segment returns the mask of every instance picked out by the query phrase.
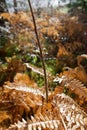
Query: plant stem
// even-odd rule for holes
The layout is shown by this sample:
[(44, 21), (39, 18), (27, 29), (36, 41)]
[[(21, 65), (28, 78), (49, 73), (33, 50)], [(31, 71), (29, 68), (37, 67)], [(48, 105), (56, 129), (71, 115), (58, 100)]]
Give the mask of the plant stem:
[(30, 0), (28, 0), (29, 5), (32, 17), (34, 26), (35, 34), (36, 34), (37, 42), (40, 52), (40, 55), (41, 59), (44, 72), (44, 80), (45, 84), (46, 96), (46, 100), (48, 103), (48, 89), (47, 78), (45, 64), (43, 58), (43, 56), (40, 42), (38, 34), (37, 29), (36, 23), (33, 11)]

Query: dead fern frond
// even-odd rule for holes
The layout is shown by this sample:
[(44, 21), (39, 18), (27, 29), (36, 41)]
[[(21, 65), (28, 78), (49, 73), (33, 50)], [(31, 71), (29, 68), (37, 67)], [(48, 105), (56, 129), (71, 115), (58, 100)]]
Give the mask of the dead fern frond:
[[(41, 116), (39, 117), (36, 117), (36, 120), (33, 116), (32, 118), (31, 121), (32, 119), (31, 124), (28, 125), (28, 128), (33, 128), (36, 130), (38, 129), (38, 128), (42, 130), (43, 129), (44, 129), (48, 128), (49, 130), (53, 129), (58, 128), (58, 127), (60, 123), (60, 121), (58, 120), (54, 120), (48, 119), (50, 118), (46, 116), (45, 118), (43, 115), (39, 115)], [(37, 119), (38, 118), (38, 121)], [(36, 128), (37, 129), (35, 129), (35, 128)], [(33, 130), (34, 129), (32, 129), (32, 130)]]
[[(76, 96), (77, 98), (78, 96), (79, 103), (80, 105), (85, 104), (87, 103), (87, 89), (82, 82), (79, 81), (79, 80), (72, 77), (68, 75), (63, 75), (60, 77), (56, 77), (58, 78), (54, 79), (54, 82), (58, 82), (67, 89), (68, 89), (68, 94), (71, 93), (72, 94), (73, 92)], [(81, 102), (83, 104), (80, 104), (80, 100)]]
[[(6, 130), (20, 130), (18, 129), (23, 130), (62, 130), (60, 129), (65, 130), (74, 130), (78, 129), (79, 130), (83, 130), (81, 129), (86, 130), (87, 128), (87, 114), (79, 107), (74, 100), (62, 93), (63, 94), (58, 94), (53, 97), (53, 101), (52, 104), (48, 104), (50, 103), (44, 105), (41, 111), (39, 111), (40, 109), (37, 110), (40, 112), (33, 115), (35, 116), (30, 116), (30, 119), (26, 122), (23, 118), (21, 123), (21, 121), (19, 121), (13, 125), (12, 125)], [(49, 105), (49, 110), (48, 112), (46, 108), (45, 109), (46, 105), (48, 107)], [(51, 111), (51, 115), (49, 114)], [(57, 116), (54, 116), (55, 115)]]
[(17, 124), (16, 122), (15, 124), (10, 126), (8, 129), (9, 130), (19, 130), (20, 127), (20, 130), (42, 130), (44, 129), (47, 130), (45, 129), (50, 130), (55, 130), (53, 129), (57, 130), (56, 129), (58, 130), (59, 124), (60, 126), (60, 121), (58, 120), (50, 120), (48, 117), (46, 121), (46, 117), (43, 117), (41, 114), (40, 117), (36, 117), (36, 118), (32, 116), (31, 115), (31, 120), (27, 123), (23, 118), (21, 123), (19, 120)]
[(54, 97), (53, 102), (55, 105), (56, 106), (58, 107), (58, 111), (59, 110), (65, 124), (67, 130), (72, 130), (70, 129), (74, 130), (77, 129), (82, 130), (82, 129), (86, 130), (87, 128), (87, 114), (83, 111), (81, 109), (76, 103), (75, 101), (68, 96), (67, 96), (64, 94), (58, 94)]
[(33, 88), (25, 86), (17, 86), (19, 87), (13, 86), (9, 86), (5, 85), (4, 88), (6, 88), (10, 90), (14, 90), (23, 92), (30, 93), (37, 95), (39, 95), (45, 98), (45, 95), (38, 89)]
[[(0, 110), (7, 110), (8, 112), (9, 114), (10, 112), (11, 117), (11, 121), (12, 123), (22, 119), (22, 117), (25, 117), (26, 118), (31, 115), (35, 113), (35, 112), (40, 105), (41, 107), (43, 103), (41, 102), (44, 100), (45, 100), (43, 93), (40, 93), (42, 92), (38, 89), (39, 90), (35, 89), (34, 91), (34, 88), (23, 87), (19, 86), (20, 87), (10, 86), (4, 85), (4, 90), (1, 97), (1, 100), (0, 105), (1, 103), (1, 108)], [(8, 101), (8, 105), (7, 107), (7, 103)], [(1, 102), (5, 101), (4, 102), (4, 103)]]

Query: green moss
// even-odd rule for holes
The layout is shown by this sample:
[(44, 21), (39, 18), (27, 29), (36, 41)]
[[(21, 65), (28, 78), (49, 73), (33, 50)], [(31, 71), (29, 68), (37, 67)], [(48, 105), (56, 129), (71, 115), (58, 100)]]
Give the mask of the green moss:
[(55, 75), (57, 73), (56, 66), (56, 60), (54, 59), (50, 59), (46, 61), (46, 70), (53, 75)]
[(5, 37), (0, 37), (0, 48), (3, 48), (4, 46), (7, 42), (7, 38)]
[(12, 44), (8, 46), (6, 46), (5, 50), (8, 57), (14, 55), (12, 54), (17, 54), (18, 53), (18, 49), (16, 45)]
[(69, 91), (67, 87), (65, 85), (64, 88), (64, 93), (67, 94), (69, 93)]
[(70, 97), (74, 99), (74, 97), (75, 99), (77, 95), (75, 93), (71, 93)]
[(29, 75), (33, 80), (34, 78), (34, 81), (39, 85), (37, 86), (42, 87), (44, 84), (44, 79), (41, 75), (34, 73), (36, 72), (31, 71), (29, 74)]

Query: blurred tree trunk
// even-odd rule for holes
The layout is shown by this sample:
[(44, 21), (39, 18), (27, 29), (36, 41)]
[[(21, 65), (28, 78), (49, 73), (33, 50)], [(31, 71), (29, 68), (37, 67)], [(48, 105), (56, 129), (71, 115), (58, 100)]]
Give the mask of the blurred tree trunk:
[(17, 7), (17, 2), (18, 1), (14, 0), (14, 12), (17, 13), (18, 12)]
[(48, 9), (51, 5), (51, 0), (48, 0), (47, 8), (48, 6)]
[(7, 7), (6, 2), (5, 0), (0, 0), (0, 13), (7, 11)]
[(72, 0), (70, 0), (70, 6), (72, 4)]

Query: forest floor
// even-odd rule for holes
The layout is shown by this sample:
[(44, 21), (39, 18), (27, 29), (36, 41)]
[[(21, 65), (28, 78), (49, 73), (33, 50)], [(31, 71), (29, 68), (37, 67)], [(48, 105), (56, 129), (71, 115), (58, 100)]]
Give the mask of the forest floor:
[(26, 13), (21, 11), (16, 14), (12, 13), (13, 14), (5, 13), (0, 14), (0, 75), (0, 130), (9, 129), (13, 130), (17, 129), (24, 130), (49, 130), (53, 129), (58, 130), (62, 129), (67, 130), (87, 130), (87, 22), (86, 24), (87, 15), (81, 14), (74, 16), (70, 16), (66, 14), (55, 12), (51, 15), (41, 11), (40, 15), (35, 12), (35, 17), (38, 33), (38, 34), (42, 49), (43, 57), (45, 64), (47, 74), (48, 88), (48, 103), (46, 99), (44, 80), (44, 74), (41, 59), (40, 53), (35, 34), (33, 22), (30, 11)]

